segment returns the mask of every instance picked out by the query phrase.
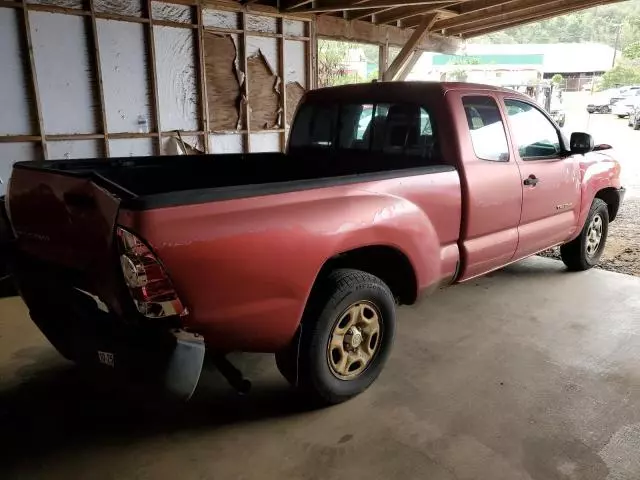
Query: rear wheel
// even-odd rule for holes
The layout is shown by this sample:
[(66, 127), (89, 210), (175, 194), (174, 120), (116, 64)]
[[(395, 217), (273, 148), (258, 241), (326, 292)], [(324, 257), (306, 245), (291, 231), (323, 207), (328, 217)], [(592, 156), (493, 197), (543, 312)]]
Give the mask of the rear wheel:
[(624, 114), (620, 115), (622, 114), (618, 114), (617, 117), (621, 119), (625, 117), (625, 116)]
[(370, 386), (381, 372), (390, 353), (395, 333), (395, 306), (393, 294), (382, 280), (365, 272), (348, 269), (339, 269), (331, 273), (315, 287), (306, 309), (298, 335), (288, 348), (276, 354), (276, 362), (282, 375), (315, 403), (336, 404), (356, 396)]
[(605, 246), (608, 232), (609, 218), (607, 205), (603, 200), (596, 198), (593, 202), (588, 216), (584, 226), (579, 236), (575, 239), (561, 247), (561, 258), (569, 270), (578, 271), (590, 269), (598, 263)]

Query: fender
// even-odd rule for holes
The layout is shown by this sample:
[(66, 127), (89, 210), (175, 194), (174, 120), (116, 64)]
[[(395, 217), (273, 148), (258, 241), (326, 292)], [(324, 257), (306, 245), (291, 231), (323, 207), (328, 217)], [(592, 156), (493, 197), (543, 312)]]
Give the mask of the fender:
[(609, 154), (610, 150), (606, 153), (602, 152), (593, 152), (585, 155), (580, 162), (581, 184), (581, 205), (578, 220), (578, 225), (576, 231), (569, 240), (572, 240), (578, 237), (586, 220), (593, 201), (597, 194), (601, 191), (607, 188), (620, 188), (620, 164)]

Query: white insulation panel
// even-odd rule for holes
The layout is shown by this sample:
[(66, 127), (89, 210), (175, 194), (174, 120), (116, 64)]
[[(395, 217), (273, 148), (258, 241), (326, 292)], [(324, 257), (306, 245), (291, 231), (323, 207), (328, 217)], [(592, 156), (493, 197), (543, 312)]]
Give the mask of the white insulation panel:
[(134, 16), (138, 17), (142, 16), (142, 8), (140, 0), (93, 0), (95, 12), (116, 14), (126, 16)]
[(126, 157), (149, 156), (154, 155), (154, 142), (158, 139), (146, 138), (136, 138), (132, 139), (113, 139), (109, 140), (110, 157)]
[(36, 11), (30, 11), (29, 16), (45, 132), (51, 134), (96, 133), (96, 106), (93, 91), (95, 86), (94, 73), (90, 63), (87, 47), (87, 31), (85, 22), (90, 21), (84, 17)]
[(205, 26), (227, 29), (240, 29), (240, 22), (238, 13), (229, 11), (214, 10), (207, 8), (203, 8), (203, 25)]
[(160, 126), (162, 131), (180, 130), (187, 131), (193, 131), (198, 130), (198, 100), (196, 78), (194, 32), (190, 29), (160, 26), (154, 26), (154, 35), (160, 118)]
[(235, 153), (243, 153), (243, 134), (209, 134), (209, 151), (214, 154)]
[(306, 32), (305, 31), (306, 22), (302, 21), (286, 19), (285, 18), (283, 26), (284, 34), (288, 36), (295, 36), (304, 37)]
[(261, 16), (248, 14), (246, 16), (247, 26), (247, 30), (257, 31), (271, 33), (277, 33), (277, 18), (273, 17)]
[(153, 1), (152, 4), (152, 17), (156, 20), (160, 20), (171, 21), (181, 23), (193, 23), (193, 11), (191, 7), (186, 5), (183, 5)]
[(145, 48), (145, 26), (137, 23), (97, 19), (98, 40), (100, 47), (100, 56), (107, 125), (107, 132), (112, 133), (130, 132), (145, 133), (149, 130), (148, 126), (152, 125), (147, 63), (147, 58)]
[(22, 21), (22, 13), (19, 9), (0, 8), (0, 135), (25, 135), (34, 134), (33, 116), (30, 106), (30, 98), (26, 73), (26, 68), (24, 60), (26, 56), (21, 50), (20, 37), (22, 33), (18, 23)]
[(6, 194), (7, 183), (10, 177), (13, 164), (18, 161), (32, 161), (38, 159), (38, 148), (36, 143), (0, 143), (0, 196)]
[(102, 150), (99, 144), (100, 140), (66, 140), (62, 141), (49, 141), (47, 144), (48, 156), (48, 160), (82, 159), (89, 158), (97, 158), (102, 156)]
[(284, 48), (285, 82), (298, 82), (305, 89), (307, 85), (306, 78), (306, 63), (305, 50), (306, 42), (302, 41), (286, 40)]
[(250, 147), (252, 153), (264, 152), (280, 152), (280, 134), (274, 132), (272, 133), (259, 133), (251, 134), (250, 141)]

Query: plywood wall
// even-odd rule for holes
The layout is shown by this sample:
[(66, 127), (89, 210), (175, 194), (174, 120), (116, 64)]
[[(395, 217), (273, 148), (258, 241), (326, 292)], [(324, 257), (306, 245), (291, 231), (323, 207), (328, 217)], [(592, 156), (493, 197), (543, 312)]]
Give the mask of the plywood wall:
[(178, 129), (185, 140), (205, 152), (218, 153), (280, 150), (284, 147), (289, 121), (301, 94), (311, 86), (309, 53), (312, 43), (308, 19), (287, 18), (261, 7), (222, 4), (214, 7), (205, 1), (106, 0), (29, 0), (25, 2), (0, 2), (0, 172), (0, 176), (5, 182), (12, 163), (21, 160), (47, 160), (101, 156), (141, 156), (167, 152)]

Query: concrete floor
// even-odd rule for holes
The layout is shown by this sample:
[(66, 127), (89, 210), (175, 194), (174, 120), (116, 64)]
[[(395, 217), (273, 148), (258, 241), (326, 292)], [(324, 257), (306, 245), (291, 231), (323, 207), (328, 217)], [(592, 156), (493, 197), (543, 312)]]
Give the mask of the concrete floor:
[(0, 478), (182, 479), (424, 479), (551, 480), (640, 479), (640, 278), (595, 270), (578, 274), (566, 273), (559, 262), (539, 258), (523, 262), (485, 278), (441, 292), (416, 307), (402, 309), (394, 353), (377, 383), (366, 393), (346, 404), (319, 411), (304, 411), (278, 375), (271, 357), (250, 354), (240, 357), (248, 375), (254, 380), (254, 391), (247, 397), (237, 397), (214, 372), (207, 376), (192, 403), (181, 406), (155, 401), (103, 379), (92, 379), (61, 359), (28, 321), (24, 308), (16, 299), (0, 300)]

